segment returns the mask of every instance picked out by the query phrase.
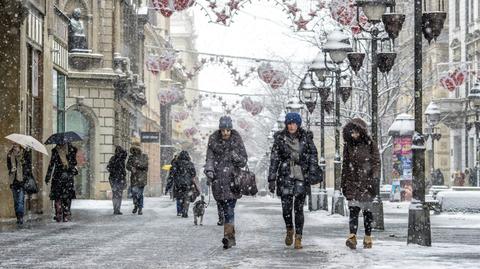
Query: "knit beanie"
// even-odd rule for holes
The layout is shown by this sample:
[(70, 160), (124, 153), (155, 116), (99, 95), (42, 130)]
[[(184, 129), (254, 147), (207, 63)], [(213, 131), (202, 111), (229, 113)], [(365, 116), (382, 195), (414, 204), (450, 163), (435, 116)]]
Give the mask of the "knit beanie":
[(222, 116), (219, 121), (219, 129), (233, 129), (232, 119), (228, 116)]
[(285, 119), (285, 125), (287, 125), (291, 123), (296, 123), (298, 127), (300, 127), (302, 122), (302, 119), (299, 113), (291, 112), (289, 113), (287, 113)]

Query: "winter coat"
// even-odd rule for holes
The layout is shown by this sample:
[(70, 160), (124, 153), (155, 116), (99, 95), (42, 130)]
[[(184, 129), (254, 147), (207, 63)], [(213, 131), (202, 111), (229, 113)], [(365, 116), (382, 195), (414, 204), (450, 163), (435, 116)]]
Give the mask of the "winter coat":
[(59, 146), (54, 147), (52, 150), (51, 158), (45, 179), (46, 184), (51, 180), (51, 187), (50, 198), (51, 200), (64, 199), (76, 199), (74, 181), (74, 176), (78, 174), (76, 157), (77, 152), (77, 148), (67, 143), (67, 163), (65, 166), (62, 162), (59, 152)]
[(235, 176), (238, 176), (240, 169), (247, 165), (248, 158), (243, 141), (240, 135), (237, 131), (232, 129), (230, 138), (228, 140), (224, 140), (220, 130), (215, 131), (209, 138), (206, 157), (205, 172), (211, 171), (214, 173), (214, 177), (212, 181), (212, 191), (215, 199), (218, 201), (233, 199), (239, 199), (242, 195), (231, 192), (231, 184)]
[(191, 161), (189, 154), (185, 151), (182, 151), (172, 162), (172, 167), (169, 174), (167, 181), (166, 192), (167, 192), (173, 189), (173, 194), (174, 198), (183, 198), (189, 195), (195, 187), (194, 184), (194, 179), (196, 176), (196, 171), (194, 165)]
[(148, 171), (148, 156), (142, 153), (142, 151), (138, 146), (133, 146), (129, 149), (131, 154), (128, 159), (126, 166), (127, 170), (131, 172), (130, 178), (132, 187), (144, 187), (147, 185)]
[(22, 188), (24, 185), (24, 183), (28, 178), (33, 177), (32, 166), (32, 154), (31, 150), (26, 149), (22, 149), (19, 153), (19, 155), (15, 156), (12, 148), (7, 155), (7, 164), (9, 179), (10, 188), (15, 189)]
[(126, 187), (126, 164), (125, 164), (127, 156), (127, 151), (118, 145), (115, 150), (115, 154), (111, 157), (107, 166), (107, 170), (109, 173), (109, 181), (112, 189), (117, 189), (124, 190)]
[[(286, 140), (289, 135), (288, 130), (286, 129), (279, 131), (274, 134), (274, 140), (271, 153), (268, 182), (276, 182), (276, 190), (277, 196), (282, 196), (284, 187), (286, 183), (291, 181), (290, 177), (291, 171), (291, 165), (293, 157)], [(313, 141), (313, 133), (302, 128), (298, 128), (297, 134), (296, 134), (300, 144), (300, 152), (297, 165), (301, 167), (302, 172), (305, 185), (305, 194), (310, 194), (310, 183), (312, 180), (321, 178), (322, 176), (321, 170), (318, 164), (318, 156), (316, 147)]]
[[(372, 138), (368, 134), (367, 126), (365, 122), (359, 118), (355, 118), (345, 125), (343, 129), (343, 137), (344, 141), (343, 158), (341, 185), (344, 194), (347, 200), (353, 200), (361, 202), (371, 202), (376, 195), (376, 191), (379, 183), (378, 180), (380, 176), (380, 160), (378, 148), (373, 142)], [(360, 134), (359, 140), (354, 140), (351, 136), (352, 130), (357, 130)]]
[(444, 185), (444, 178), (443, 173), (439, 170), (441, 169), (437, 169), (433, 172), (432, 179), (432, 185)]

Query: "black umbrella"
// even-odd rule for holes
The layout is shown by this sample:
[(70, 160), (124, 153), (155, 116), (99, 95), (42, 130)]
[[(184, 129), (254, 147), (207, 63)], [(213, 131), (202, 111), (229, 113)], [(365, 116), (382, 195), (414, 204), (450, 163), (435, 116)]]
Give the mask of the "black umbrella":
[(58, 133), (54, 134), (49, 137), (46, 141), (45, 144), (64, 144), (76, 141), (81, 141), (83, 140), (81, 136), (77, 132), (69, 131), (70, 132)]

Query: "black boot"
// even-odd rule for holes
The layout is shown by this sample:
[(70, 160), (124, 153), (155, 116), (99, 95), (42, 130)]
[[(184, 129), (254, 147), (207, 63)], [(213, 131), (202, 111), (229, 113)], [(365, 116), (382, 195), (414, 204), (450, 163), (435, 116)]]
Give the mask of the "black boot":
[(143, 215), (142, 208), (139, 208), (138, 211), (138, 215)]
[(137, 213), (138, 207), (135, 205), (133, 210), (132, 213), (135, 214)]

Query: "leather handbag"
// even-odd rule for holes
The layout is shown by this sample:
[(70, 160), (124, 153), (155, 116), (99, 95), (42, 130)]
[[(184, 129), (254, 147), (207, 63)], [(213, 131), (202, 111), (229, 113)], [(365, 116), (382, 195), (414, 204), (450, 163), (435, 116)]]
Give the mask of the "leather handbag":
[(248, 196), (253, 196), (257, 194), (258, 192), (258, 187), (257, 189), (255, 174), (252, 172), (250, 172), (248, 166), (244, 169), (240, 170), (240, 171), (237, 176), (235, 176), (233, 181), (232, 188), (232, 192)]
[(32, 176), (34, 175), (31, 175), (27, 177), (27, 178), (24, 182), (23, 188), (26, 193), (29, 194), (33, 194), (38, 193), (38, 186), (34, 177)]

